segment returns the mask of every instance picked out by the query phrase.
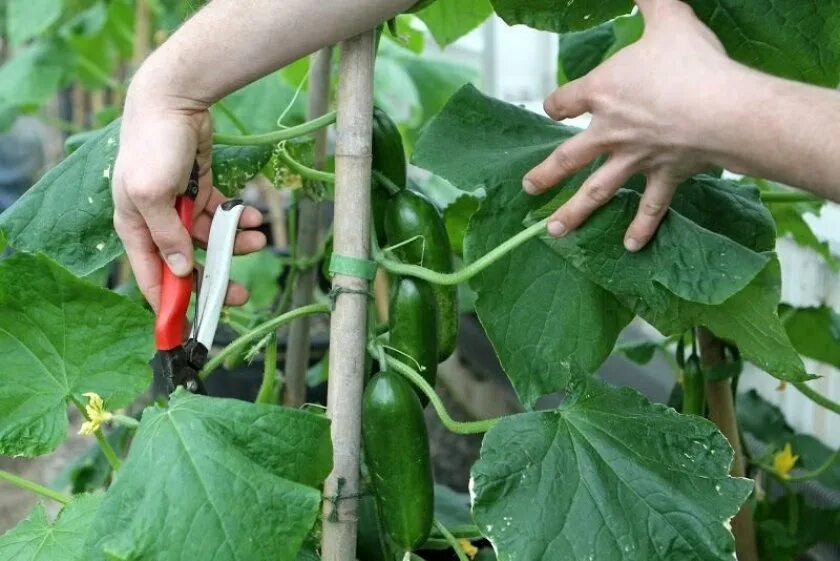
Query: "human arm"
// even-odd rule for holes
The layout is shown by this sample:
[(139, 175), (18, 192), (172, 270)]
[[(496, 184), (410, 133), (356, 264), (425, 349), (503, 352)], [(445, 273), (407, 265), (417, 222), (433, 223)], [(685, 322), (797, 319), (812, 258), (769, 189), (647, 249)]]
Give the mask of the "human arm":
[(547, 159), (525, 175), (522, 186), (531, 194), (542, 193), (601, 155), (609, 155), (607, 162), (587, 179), (579, 191), (551, 217), (548, 228), (553, 235), (563, 235), (581, 225), (595, 210), (607, 202), (632, 174), (642, 173), (648, 180), (636, 217), (625, 235), (625, 247), (634, 252), (649, 242), (667, 209), (677, 185), (691, 175), (715, 166), (795, 185), (832, 200), (840, 199), (840, 92), (773, 77), (748, 68), (729, 59), (714, 34), (698, 20), (689, 6), (676, 0), (636, 0), (645, 20), (644, 36), (584, 77), (560, 87), (545, 100), (545, 111), (557, 121), (589, 112), (593, 115), (590, 128), (558, 147)]
[[(194, 158), (199, 164), (199, 194), (196, 200), (193, 235), (200, 244), (207, 239), (212, 212), (225, 198), (213, 188), (210, 167), (212, 136), (209, 106), (220, 98), (255, 79), (317, 49), (370, 29), (411, 5), (413, 0), (323, 0), (315, 3), (309, 0), (253, 0), (246, 5), (235, 0), (213, 0), (178, 30), (142, 64), (128, 89), (120, 135), (120, 146), (113, 177), (114, 225), (122, 240), (141, 291), (156, 310), (159, 302), (162, 255), (176, 275), (187, 276), (193, 269), (192, 240), (179, 221), (173, 207), (176, 196), (184, 191)], [(263, 234), (245, 229), (237, 236), (236, 253), (254, 252), (266, 243)], [(253, 228), (263, 220), (256, 209), (247, 209), (240, 222), (241, 228)], [(243, 303), (248, 296), (243, 287), (233, 285), (228, 292), (228, 303)]]

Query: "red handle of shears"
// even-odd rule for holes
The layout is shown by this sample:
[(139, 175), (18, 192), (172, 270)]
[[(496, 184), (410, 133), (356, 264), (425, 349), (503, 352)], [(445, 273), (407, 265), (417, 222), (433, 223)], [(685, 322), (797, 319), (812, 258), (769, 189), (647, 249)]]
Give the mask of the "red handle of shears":
[[(188, 308), (193, 285), (193, 279), (192, 275), (180, 277), (171, 272), (167, 264), (162, 262), (162, 279), (159, 311), (156, 319), (155, 332), (156, 346), (158, 350), (170, 350), (182, 344), (186, 320), (186, 313)], [(188, 232), (192, 232), (192, 222), (194, 203), (198, 188), (197, 181), (197, 166), (194, 166), (186, 194), (176, 198), (175, 208), (181, 222)]]

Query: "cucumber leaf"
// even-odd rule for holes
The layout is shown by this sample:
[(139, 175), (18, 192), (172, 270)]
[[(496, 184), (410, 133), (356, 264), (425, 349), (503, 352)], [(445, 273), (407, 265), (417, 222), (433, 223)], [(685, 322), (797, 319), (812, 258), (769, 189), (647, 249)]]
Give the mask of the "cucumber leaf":
[(821, 362), (840, 368), (840, 313), (826, 306), (810, 308), (794, 308), (787, 305), (781, 305), (778, 312), (784, 319), (784, 327), (794, 347), (800, 354)]
[(62, 0), (8, 0), (6, 7), (6, 35), (12, 45), (19, 45), (44, 33), (62, 14)]
[(558, 84), (563, 84), (572, 80), (582, 77), (602, 62), (624, 47), (636, 41), (641, 37), (644, 26), (640, 13), (628, 16), (623, 16), (582, 31), (572, 32), (561, 34), (558, 41), (558, 65), (557, 80)]
[(18, 200), (0, 216), (0, 225), (7, 233), (9, 245), (19, 250), (43, 252), (77, 275), (84, 276), (100, 268), (122, 254), (123, 248), (113, 228), (112, 220), (113, 210), (110, 187), (110, 180), (118, 144), (119, 121), (114, 121), (48, 172)]
[(142, 559), (146, 561), (170, 561), (174, 559), (213, 559), (217, 561), (293, 561), (320, 512), (321, 496), (319, 487), (332, 468), (329, 423), (326, 417), (294, 409), (193, 395), (180, 388), (172, 396), (168, 408), (156, 406), (146, 409), (130, 452), (114, 484), (109, 489), (93, 525), (87, 544), (88, 558), (93, 561)]
[(681, 415), (663, 405), (652, 404), (634, 390), (613, 388), (592, 380), (587, 385), (576, 388), (558, 410), (518, 414), (502, 420), (485, 435), (480, 458), (472, 470), (473, 515), (482, 533), (494, 544), (499, 560), (536, 561), (546, 559), (669, 559), (730, 560), (734, 557), (734, 540), (727, 524), (751, 492), (752, 481), (728, 477), (733, 454), (729, 443), (709, 420)]
[(66, 406), (70, 399), (84, 401), (83, 393), (96, 392), (103, 398), (108, 409), (123, 407), (132, 402), (150, 383), (151, 373), (148, 363), (154, 352), (152, 339), (153, 325), (151, 314), (125, 298), (74, 276), (44, 256), (18, 253), (0, 263), (0, 354), (3, 358), (0, 368), (0, 454), (33, 456), (52, 451), (65, 438), (68, 425)]
[(582, 0), (491, 0), (495, 12), (509, 25), (524, 24), (534, 28), (562, 33), (587, 29), (615, 17), (629, 13), (633, 6), (633, 0), (602, 0), (598, 1)]
[(438, 0), (414, 14), (425, 23), (438, 45), (442, 48), (447, 46), (477, 27), (494, 12), (489, 0)]
[[(672, 230), (660, 230), (661, 241), (670, 248), (657, 267), (639, 268), (630, 265), (640, 255), (627, 255), (617, 229), (604, 235), (605, 216), (626, 225), (634, 213), (633, 201), (644, 183), (633, 177), (620, 198), (611, 202), (578, 231), (560, 242), (567, 249), (551, 256), (531, 240), (472, 279), (471, 284), (478, 294), (477, 312), (515, 388), (527, 404), (542, 393), (559, 390), (573, 377), (597, 369), (615, 342), (615, 333), (629, 320), (628, 307), (668, 335), (699, 325), (706, 325), (718, 335), (744, 346), (744, 355), (775, 375), (790, 380), (808, 379), (800, 359), (791, 346), (776, 315), (780, 280), (778, 267), (770, 252), (776, 240), (772, 219), (758, 199), (757, 191), (709, 176), (695, 176), (677, 191), (670, 213), (678, 217)], [(558, 195), (526, 196), (520, 188), (521, 176), (577, 131), (524, 110), (486, 97), (469, 85), (455, 94), (445, 109), (427, 126), (413, 156), (414, 163), (437, 174), (465, 192), (483, 189), (486, 197), (469, 224), (465, 245), (466, 261), (474, 260), (524, 228), (513, 222), (542, 207), (546, 213), (559, 205), (559, 198), (546, 208), (552, 197), (568, 197), (597, 166), (597, 162), (568, 179)], [(718, 285), (707, 281), (708, 259), (739, 255), (717, 271)], [(577, 333), (595, 334), (582, 340)], [(732, 313), (736, 305), (743, 315)], [(651, 284), (651, 277), (663, 279)]]
[(83, 548), (92, 521), (103, 499), (102, 494), (76, 496), (64, 507), (53, 522), (49, 522), (45, 507), (39, 503), (26, 519), (22, 521), (14, 528), (0, 537), (0, 561), (82, 561), (86, 559)]
[(213, 145), (212, 167), (213, 183), (223, 194), (229, 197), (235, 197), (250, 179), (259, 173), (272, 157), (273, 145), (259, 145), (239, 146)]

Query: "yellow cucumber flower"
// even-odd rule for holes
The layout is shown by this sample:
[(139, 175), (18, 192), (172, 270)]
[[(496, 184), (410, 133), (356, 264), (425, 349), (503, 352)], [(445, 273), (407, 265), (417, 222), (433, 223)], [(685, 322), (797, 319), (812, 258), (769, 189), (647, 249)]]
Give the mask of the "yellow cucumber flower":
[(103, 423), (110, 422), (113, 418), (113, 414), (107, 411), (104, 406), (104, 400), (96, 393), (91, 392), (82, 394), (90, 400), (85, 407), (86, 415), (88, 420), (82, 425), (79, 431), (79, 435), (91, 435), (98, 431)]
[(777, 474), (783, 478), (787, 479), (800, 456), (793, 454), (791, 443), (786, 443), (783, 449), (774, 455), (774, 468)]

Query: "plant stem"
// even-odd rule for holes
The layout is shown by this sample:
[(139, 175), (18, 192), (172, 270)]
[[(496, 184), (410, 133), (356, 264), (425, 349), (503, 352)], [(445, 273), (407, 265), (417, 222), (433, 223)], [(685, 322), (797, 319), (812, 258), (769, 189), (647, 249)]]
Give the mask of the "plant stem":
[[(327, 414), (331, 421), (331, 435), (333, 447), (333, 470), (324, 482), (323, 496), (335, 498), (322, 504), (322, 560), (327, 561), (348, 561), (355, 558), (357, 521), (357, 500), (339, 500), (338, 495), (350, 498), (359, 492), (361, 425), (361, 404), (364, 376), (367, 333), (368, 283), (366, 279), (337, 273), (333, 279), (333, 288), (344, 289), (335, 299), (330, 326), (329, 371)], [(369, 31), (346, 40), (341, 45), (338, 91), (338, 110), (335, 165), (336, 175), (334, 210), (334, 254), (368, 260), (370, 254), (370, 207), (374, 48), (374, 31)]]
[(804, 202), (808, 203), (819, 202), (825, 202), (824, 199), (803, 192), (789, 191), (774, 191), (768, 190), (759, 192), (761, 201), (765, 203), (787, 203), (787, 204)]
[(435, 518), (434, 524), (455, 552), (456, 555), (460, 561), (469, 561), (459, 542), (445, 526), (436, 519)]
[(313, 304), (301, 308), (295, 309), (262, 323), (236, 339), (228, 345), (212, 358), (208, 362), (202, 370), (200, 374), (202, 379), (206, 378), (210, 373), (221, 365), (227, 356), (237, 352), (253, 341), (259, 339), (267, 333), (286, 323), (303, 316), (315, 314), (330, 314), (330, 309), (329, 305), (323, 304)]
[[(320, 251), (319, 243), (321, 204), (307, 197), (303, 197), (299, 202), (299, 222), (296, 243), (293, 247), (295, 258), (295, 267), (299, 272), (296, 276), (291, 300), (293, 309), (310, 304), (313, 298), (317, 272), (313, 266), (318, 262), (314, 259)], [(311, 326), (308, 316), (291, 323), (289, 330), (285, 372), (285, 382), (283, 392), (283, 404), (292, 407), (298, 407), (304, 403), (306, 392), (306, 376), (310, 354), (310, 330)], [(308, 103), (308, 118), (315, 118), (327, 112), (329, 102), (332, 47), (327, 47), (310, 56), (310, 83)], [(324, 167), (326, 156), (326, 129), (320, 129), (314, 136), (314, 167), (319, 169)]]
[(415, 277), (439, 285), (454, 285), (464, 282), (479, 273), (515, 249), (544, 232), (549, 218), (545, 218), (515, 235), (458, 271), (451, 273), (441, 273), (416, 265), (405, 264), (388, 258), (380, 251), (375, 257), (377, 262), (387, 271), (399, 275)]
[(72, 498), (34, 482), (16, 475), (4, 470), (0, 470), (0, 479), (12, 484), (18, 487), (32, 492), (63, 504), (69, 503)]
[(810, 400), (827, 409), (840, 416), (840, 404), (837, 403), (824, 396), (803, 382), (796, 382), (792, 385)]
[(219, 100), (214, 105), (226, 116), (242, 135), (249, 135), (250, 133), (247, 127), (243, 122), (230, 108), (223, 100)]
[[(405, 377), (422, 391), (429, 400), (444, 426), (453, 433), (462, 434), (473, 434), (484, 433), (491, 429), (502, 418), (496, 418), (466, 422), (456, 421), (450, 416), (440, 398), (426, 380), (415, 370), (398, 359), (386, 354), (386, 359), (388, 366)], [(378, 356), (378, 350), (374, 349), (374, 356)]]
[(110, 466), (114, 472), (118, 471), (121, 466), (121, 462), (116, 453), (109, 443), (107, 441), (101, 429), (94, 432), (95, 437), (101, 448)]
[(840, 450), (836, 450), (821, 466), (814, 470), (801, 475), (788, 477), (787, 480), (792, 482), (805, 481), (817, 478), (834, 466), (840, 458)]
[[(742, 478), (746, 476), (745, 459), (740, 438), (730, 378), (719, 380), (711, 380), (706, 382), (706, 396), (710, 420), (715, 423), (732, 446), (734, 453), (731, 470), (731, 476)], [(732, 520), (732, 531), (735, 538), (737, 558), (740, 561), (758, 561), (756, 537), (750, 502), (746, 501)], [(725, 361), (723, 342), (705, 328), (698, 328), (697, 333), (703, 369), (709, 369)]]
[(240, 136), (233, 135), (213, 134), (213, 140), (215, 144), (232, 145), (242, 146), (243, 145), (251, 145), (272, 144), (312, 133), (333, 123), (336, 119), (336, 112), (330, 112), (316, 119), (311, 120), (296, 126), (261, 134)]
[[(104, 454), (112, 470), (116, 472), (120, 469), (121, 465), (119, 457), (108, 442), (100, 428), (95, 431), (94, 435)], [(85, 419), (85, 420), (90, 421), (90, 419), (83, 403), (73, 397), (72, 400), (75, 405)]]
[(280, 146), (276, 152), (278, 157), (290, 170), (304, 178), (313, 181), (318, 182), (335, 183), (335, 174), (311, 168), (293, 159), (288, 153), (284, 146)]
[(277, 350), (277, 336), (276, 332), (270, 335), (265, 351), (264, 360), (263, 378), (256, 398), (254, 403), (261, 404), (277, 404), (276, 382)]
[(92, 75), (105, 86), (109, 87), (120, 92), (125, 93), (126, 89), (124, 85), (115, 80), (109, 75), (101, 70), (98, 66), (85, 56), (81, 55), (77, 51), (76, 56), (76, 60), (79, 65)]
[(372, 173), (375, 180), (378, 183), (388, 191), (392, 195), (397, 193), (402, 189), (392, 181), (386, 176), (377, 170), (373, 170)]

